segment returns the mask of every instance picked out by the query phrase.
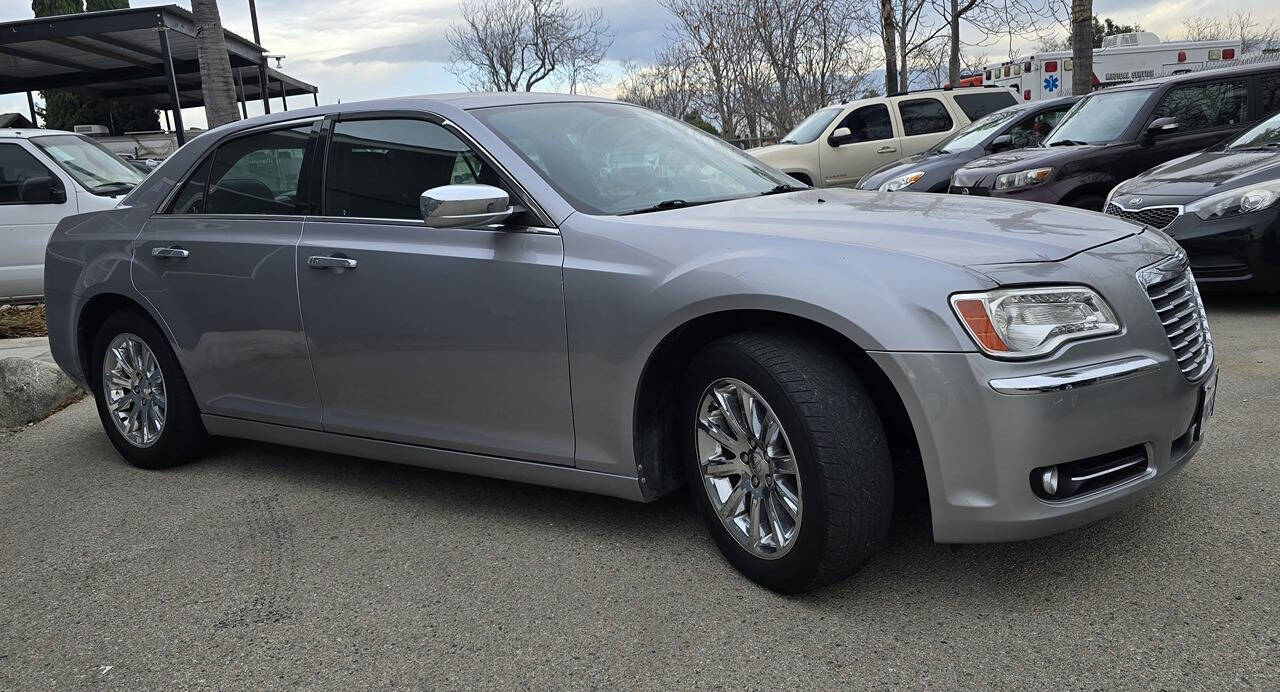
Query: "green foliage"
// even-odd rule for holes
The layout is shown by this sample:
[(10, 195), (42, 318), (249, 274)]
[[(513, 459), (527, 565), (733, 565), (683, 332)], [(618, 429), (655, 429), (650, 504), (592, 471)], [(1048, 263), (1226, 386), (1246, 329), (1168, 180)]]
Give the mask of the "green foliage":
[(685, 115), (683, 120), (688, 123), (713, 135), (720, 135), (719, 131), (714, 125), (702, 118), (697, 111), (692, 111)]
[[(157, 130), (160, 126), (158, 112), (144, 102), (126, 99), (109, 100), (62, 90), (48, 90), (41, 93), (44, 103), (41, 126), (53, 129), (71, 130), (76, 124), (100, 124), (108, 126), (113, 134), (119, 135), (131, 131)], [(42, 17), (93, 11), (129, 8), (128, 0), (61, 0), (33, 0), (32, 9), (35, 17)]]

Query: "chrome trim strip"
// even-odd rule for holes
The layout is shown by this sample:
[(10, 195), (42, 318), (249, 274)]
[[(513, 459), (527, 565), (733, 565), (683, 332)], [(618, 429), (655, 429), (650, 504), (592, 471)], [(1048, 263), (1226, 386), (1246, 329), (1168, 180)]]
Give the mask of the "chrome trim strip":
[(1033, 375), (1011, 378), (994, 379), (989, 381), (989, 385), (996, 391), (1005, 394), (1031, 394), (1064, 391), (1084, 386), (1131, 377), (1144, 373), (1159, 370), (1159, 363), (1150, 357), (1138, 356), (1089, 366)]
[(1177, 210), (1179, 215), (1185, 214), (1183, 205), (1156, 205), (1138, 208), (1129, 208), (1113, 200), (1108, 204), (1115, 206), (1121, 210), (1130, 213), (1138, 213), (1158, 209), (1173, 209)]
[(1124, 463), (1090, 474), (1082, 476), (1073, 476), (1069, 478), (1073, 482), (1082, 482), (1090, 480), (1114, 473), (1140, 464), (1149, 463), (1144, 453), (1142, 458)]

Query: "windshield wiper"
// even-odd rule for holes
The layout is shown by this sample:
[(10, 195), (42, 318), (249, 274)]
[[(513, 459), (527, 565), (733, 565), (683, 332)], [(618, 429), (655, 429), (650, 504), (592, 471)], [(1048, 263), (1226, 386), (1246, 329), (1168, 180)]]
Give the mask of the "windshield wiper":
[(783, 139), (778, 141), (778, 144), (798, 144), (799, 142), (795, 140), (791, 139)]
[(1047, 146), (1064, 146), (1087, 145), (1090, 144), (1085, 141), (1077, 140), (1063, 139), (1051, 143)]
[(665, 200), (651, 206), (620, 213), (618, 216), (639, 214), (666, 210), (696, 206), (721, 202), (737, 198), (727, 198), (723, 199), (713, 199), (690, 202), (683, 199), (675, 199)]
[(124, 182), (112, 182), (95, 186), (89, 190), (96, 194), (102, 193), (123, 192), (128, 192), (135, 188), (137, 184)]
[(1233, 151), (1258, 151), (1269, 150), (1275, 148), (1280, 148), (1280, 142), (1268, 142), (1270, 143), (1255, 144), (1239, 147), (1227, 147), (1228, 150)]
[(780, 184), (767, 191), (759, 193), (759, 196), (765, 196), (783, 193), (806, 190), (809, 187), (786, 184)]

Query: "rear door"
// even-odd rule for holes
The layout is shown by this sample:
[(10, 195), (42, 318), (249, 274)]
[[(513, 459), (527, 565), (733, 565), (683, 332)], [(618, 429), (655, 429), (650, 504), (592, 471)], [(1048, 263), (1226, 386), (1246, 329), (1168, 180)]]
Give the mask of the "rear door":
[[(503, 224), (462, 228), (430, 228), (422, 220), (418, 199), (426, 189), (449, 184), (488, 184), (505, 188), (515, 204), (521, 203), (519, 192), (486, 157), (464, 141), (459, 132), (421, 113), (401, 116), (345, 117), (332, 124), (324, 172), (323, 213), (308, 218), (296, 259), (302, 308), (315, 370), (323, 398), (325, 431), (458, 451), (563, 464), (573, 464), (573, 430), (569, 391), (567, 336), (562, 277), (563, 249), (558, 231), (528, 211)], [(345, 258), (351, 268), (317, 267), (311, 258)]]
[(854, 109), (835, 125), (832, 132), (842, 127), (850, 129), (850, 138), (840, 140), (830, 137), (820, 145), (820, 162), (824, 186), (853, 186), (862, 175), (886, 164), (896, 161), (904, 155), (900, 153), (899, 134), (896, 130), (887, 104), (876, 103)]
[(318, 429), (321, 421), (320, 401), (308, 356), (298, 304), (295, 252), (309, 203), (303, 165), (314, 142), (318, 120), (266, 127), (248, 132), (220, 144), (186, 178), (170, 201), (145, 224), (133, 266), (134, 285), (162, 317), (204, 413)]
[(896, 106), (901, 124), (901, 156), (908, 156), (924, 151), (944, 138), (956, 128), (958, 118), (953, 116), (946, 106), (940, 99), (932, 97), (921, 97), (897, 100)]
[[(43, 294), (43, 266), (45, 247), (52, 231), (61, 218), (77, 213), (75, 189), (71, 180), (40, 160), (35, 152), (28, 150), (25, 142), (0, 140), (0, 299), (34, 297)], [(24, 198), (23, 185), (28, 179), (50, 177), (62, 194), (51, 200), (35, 200)]]

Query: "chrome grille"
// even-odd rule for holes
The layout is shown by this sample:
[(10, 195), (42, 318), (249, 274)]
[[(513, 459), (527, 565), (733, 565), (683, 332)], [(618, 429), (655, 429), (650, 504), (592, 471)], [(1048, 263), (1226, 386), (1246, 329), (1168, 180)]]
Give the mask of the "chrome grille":
[(1140, 271), (1137, 279), (1144, 286), (1168, 339), (1172, 351), (1184, 375), (1191, 380), (1199, 379), (1211, 366), (1213, 358), (1212, 342), (1203, 305), (1185, 254), (1180, 253)]
[(1146, 225), (1161, 231), (1172, 223), (1183, 213), (1181, 207), (1175, 206), (1156, 206), (1133, 210), (1122, 207), (1113, 202), (1106, 206), (1105, 213)]

